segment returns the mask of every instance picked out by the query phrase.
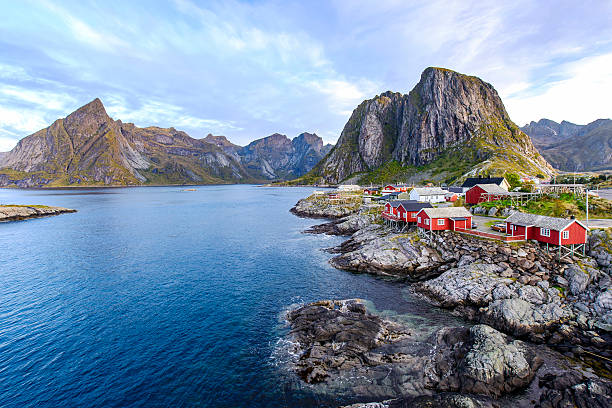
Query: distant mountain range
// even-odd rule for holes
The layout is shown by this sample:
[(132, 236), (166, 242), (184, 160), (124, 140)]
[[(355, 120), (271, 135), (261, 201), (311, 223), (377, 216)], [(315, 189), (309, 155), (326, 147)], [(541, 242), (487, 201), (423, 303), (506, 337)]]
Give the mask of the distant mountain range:
[(454, 182), (471, 175), (502, 175), (507, 172), (543, 177), (552, 173), (553, 169), (538, 152), (527, 135), (520, 130), (510, 119), (501, 100), (493, 86), (476, 77), (462, 74), (447, 69), (430, 67), (424, 70), (418, 84), (407, 95), (389, 91), (362, 102), (354, 111), (345, 126), (335, 147), (312, 171), (294, 183), (335, 183), (345, 181), (366, 183), (394, 181), (419, 182), (424, 180)]
[(547, 119), (542, 119), (537, 122), (533, 122), (521, 128), (526, 134), (530, 136), (535, 146), (546, 159), (550, 163), (556, 168), (566, 171), (595, 171), (612, 169), (612, 119), (599, 119), (586, 125), (578, 125), (565, 121), (560, 123)]
[(303, 133), (292, 140), (283, 135), (276, 134), (255, 141), (244, 147), (234, 145), (223, 136), (208, 135), (205, 139), (194, 139), (184, 132), (171, 128), (166, 129), (155, 127), (142, 128), (110, 118), (100, 100), (96, 99), (64, 118), (56, 120), (52, 125), (20, 140), (15, 148), (9, 152), (0, 153), (0, 186), (35, 187), (48, 186), (175, 184), (196, 184), (261, 182), (299, 177), (306, 173), (331, 149), (331, 145), (323, 145), (322, 139), (315, 134)]

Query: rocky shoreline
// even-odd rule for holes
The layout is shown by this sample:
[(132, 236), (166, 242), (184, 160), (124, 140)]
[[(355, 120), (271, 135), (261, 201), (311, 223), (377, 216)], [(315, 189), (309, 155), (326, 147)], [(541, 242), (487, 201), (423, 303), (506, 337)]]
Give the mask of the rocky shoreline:
[(72, 213), (77, 212), (77, 210), (60, 207), (54, 207), (37, 205), (33, 206), (17, 205), (4, 205), (0, 207), (0, 222), (22, 220), (51, 216), (67, 213)]
[[(443, 308), (474, 323), (472, 328), (445, 328), (425, 342), (411, 341), (410, 333), (397, 325), (369, 315), (357, 301), (324, 301), (309, 305), (288, 314), (292, 335), (302, 349), (295, 370), (305, 382), (324, 382), (330, 386), (351, 372), (351, 378), (364, 378), (386, 390), (364, 385), (352, 390), (352, 395), (379, 402), (365, 407), (435, 406), (534, 406), (551, 407), (574, 406), (610, 406), (612, 362), (612, 238), (607, 231), (591, 231), (586, 256), (558, 259), (537, 243), (508, 244), (449, 232), (442, 233), (432, 240), (425, 240), (414, 231), (399, 233), (378, 224), (372, 213), (360, 209), (340, 218), (334, 210), (327, 217), (325, 211), (301, 201), (291, 211), (300, 216), (332, 218), (331, 222), (312, 227), (304, 232), (351, 236), (347, 241), (327, 251), (338, 254), (329, 261), (334, 267), (357, 273), (366, 273), (404, 282), (414, 294), (435, 306)], [(460, 367), (483, 367), (479, 362), (466, 363), (461, 359), (471, 352), (475, 358), (485, 358), (486, 354), (471, 339), (475, 336), (491, 337), (497, 351), (520, 344), (520, 352), (513, 349), (512, 356), (521, 354), (529, 369), (516, 376), (505, 377), (494, 374), (502, 388), (485, 381), (479, 385), (464, 386), (459, 383), (470, 378)], [(424, 349), (430, 359), (440, 353), (450, 366), (442, 369), (423, 364), (419, 357)], [(487, 358), (487, 371), (501, 369), (505, 363), (501, 356)], [(517, 390), (530, 395), (528, 400), (510, 403), (507, 397)], [(456, 373), (451, 386), (445, 387), (439, 376), (441, 372)], [(378, 377), (379, 371), (387, 373), (395, 387), (387, 389)], [(544, 368), (539, 368), (537, 355), (548, 355)], [(451, 336), (453, 341), (442, 344), (436, 336)], [(462, 344), (461, 353), (452, 348), (454, 344)]]

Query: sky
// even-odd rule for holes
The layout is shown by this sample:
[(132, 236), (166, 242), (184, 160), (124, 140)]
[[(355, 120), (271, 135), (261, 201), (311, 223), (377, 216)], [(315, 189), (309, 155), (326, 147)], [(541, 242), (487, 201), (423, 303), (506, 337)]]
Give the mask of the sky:
[(111, 117), (140, 126), (176, 127), (199, 139), (209, 133), (227, 136), (232, 142), (243, 145), (278, 131), (292, 138), (305, 131), (318, 133), (326, 142), (335, 143), (353, 109), (362, 101), (388, 90), (406, 93), (418, 82), (421, 73), (427, 66), (440, 66), (479, 77), (496, 87), (512, 119), (520, 125), (542, 118), (585, 124), (599, 118), (612, 117), (612, 0), (489, 1), (451, 0), (327, 0), (198, 1), (194, 0), (143, 1), (107, 0), (102, 1), (0, 0), (0, 151), (10, 150), (19, 139), (43, 128), (99, 96)]

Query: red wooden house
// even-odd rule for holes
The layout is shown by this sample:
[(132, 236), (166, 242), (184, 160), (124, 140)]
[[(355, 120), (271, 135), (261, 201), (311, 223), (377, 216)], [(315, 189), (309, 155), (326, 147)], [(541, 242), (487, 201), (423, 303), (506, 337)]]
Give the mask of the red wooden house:
[(503, 199), (504, 197), (508, 196), (508, 192), (498, 185), (494, 184), (477, 184), (469, 189), (464, 196), (466, 197), (465, 202), (468, 204), (477, 204), (481, 202), (485, 202)]
[(412, 223), (416, 223), (417, 219), (417, 213), (424, 208), (433, 208), (430, 203), (419, 202), (412, 200), (394, 200), (386, 203), (382, 214), (384, 218), (390, 215), (389, 219), (397, 217), (399, 222), (400, 221)]
[(465, 207), (445, 207), (443, 208), (424, 208), (417, 213), (417, 225), (420, 229), (431, 232), (436, 231), (450, 230), (454, 231), (458, 229), (471, 229), (472, 215)]
[(367, 195), (378, 195), (379, 193), (379, 189), (377, 188), (367, 188), (363, 190), (363, 193)]
[(568, 219), (523, 213), (517, 211), (505, 220), (508, 233), (513, 236), (523, 236), (527, 239), (531, 239), (550, 244), (557, 245), (577, 245), (586, 243), (588, 228), (578, 220), (574, 219)]

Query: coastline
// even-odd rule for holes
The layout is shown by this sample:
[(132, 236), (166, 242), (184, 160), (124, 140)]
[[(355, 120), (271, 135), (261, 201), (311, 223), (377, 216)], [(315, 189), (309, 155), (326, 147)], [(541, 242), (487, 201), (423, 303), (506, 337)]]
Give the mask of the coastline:
[[(589, 401), (589, 407), (608, 406), (612, 401), (612, 295), (610, 255), (607, 251), (610, 238), (607, 233), (593, 232), (589, 241), (589, 250), (585, 258), (572, 258), (558, 261), (536, 243), (504, 244), (448, 232), (429, 242), (421, 240), (413, 229), (400, 233), (383, 227), (361, 209), (340, 209), (314, 204), (303, 198), (290, 211), (300, 217), (327, 219), (326, 223), (313, 226), (304, 233), (342, 235), (350, 237), (338, 246), (326, 250), (337, 255), (330, 260), (331, 266), (354, 273), (364, 273), (395, 280), (432, 306), (441, 308), (478, 326), (495, 338), (499, 335), (538, 349), (538, 353), (547, 356), (543, 369), (533, 366), (533, 376), (527, 381), (510, 378), (506, 381), (517, 386), (491, 395), (492, 383), (476, 389), (446, 388), (433, 384), (423, 385), (419, 391), (372, 392), (361, 395), (362, 389), (356, 389), (354, 394), (368, 401), (379, 401), (375, 407), (416, 406), (421, 403), (444, 403), (451, 407), (464, 406), (466, 393), (478, 395), (468, 406), (508, 406), (509, 393), (530, 395), (514, 406), (532, 406), (528, 401), (539, 401), (541, 407), (563, 406), (550, 403), (553, 399), (583, 407), (582, 401)], [(346, 377), (347, 373), (337, 369), (335, 361), (346, 357), (342, 351), (320, 350), (321, 341), (310, 344), (306, 338), (295, 337), (296, 323), (289, 317), (293, 339), (302, 345), (302, 354), (295, 370), (305, 382), (317, 380), (332, 384), (338, 381), (335, 377)], [(325, 300), (304, 306), (312, 316), (323, 315), (321, 308), (339, 304), (341, 313), (347, 300)], [(385, 354), (391, 343), (383, 341), (369, 352), (382, 352), (384, 361), (392, 361), (394, 356)], [(349, 354), (364, 341), (357, 335), (346, 346)], [(578, 389), (592, 388), (596, 383), (603, 393), (581, 394)], [(423, 373), (413, 373), (396, 380), (412, 382)], [(311, 322), (316, 328), (330, 323), (319, 317)], [(456, 360), (455, 371), (466, 364)], [(406, 356), (414, 351), (410, 347), (401, 352)], [(502, 362), (493, 360), (494, 368), (503, 366)], [(359, 319), (359, 316), (344, 316), (343, 319)], [(313, 350), (321, 358), (312, 360)], [(430, 350), (441, 350), (439, 344)], [(305, 366), (310, 370), (304, 375)]]
[(59, 207), (53, 207), (41, 205), (0, 205), (0, 222), (16, 221), (53, 216), (68, 213), (74, 213), (78, 210)]

